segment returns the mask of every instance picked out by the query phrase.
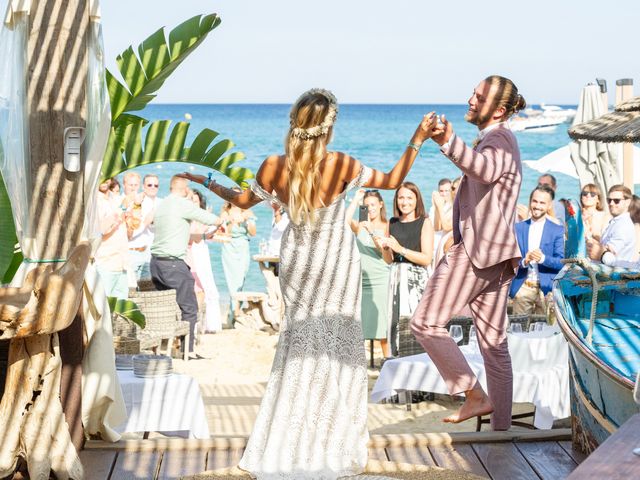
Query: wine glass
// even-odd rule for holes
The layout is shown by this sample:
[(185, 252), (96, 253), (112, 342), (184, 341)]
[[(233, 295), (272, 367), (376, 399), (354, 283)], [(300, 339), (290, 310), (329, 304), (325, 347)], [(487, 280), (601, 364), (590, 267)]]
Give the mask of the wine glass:
[(475, 326), (471, 326), (469, 332), (469, 340), (468, 345), (474, 349), (476, 349), (478, 346), (477, 333), (476, 328)]
[(546, 327), (546, 322), (535, 322), (535, 331), (538, 332), (543, 332)]
[(458, 325), (451, 325), (449, 329), (449, 333), (452, 338), (456, 343), (457, 344), (463, 339), (463, 335), (462, 326)]
[(511, 325), (511, 333), (516, 334), (520, 334), (523, 332), (522, 325), (523, 324), (518, 323), (514, 323), (512, 324)]

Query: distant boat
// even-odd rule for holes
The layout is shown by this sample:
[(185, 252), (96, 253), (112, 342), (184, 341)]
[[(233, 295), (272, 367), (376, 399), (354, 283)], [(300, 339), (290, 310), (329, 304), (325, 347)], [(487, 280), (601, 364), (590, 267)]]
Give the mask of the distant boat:
[(640, 368), (640, 271), (614, 269), (581, 258), (581, 266), (568, 265), (563, 268), (554, 281), (553, 292), (558, 322), (569, 344), (570, 356), (572, 427), (574, 443), (580, 445), (586, 453), (590, 453), (629, 418), (640, 411), (633, 398), (634, 381)]
[(524, 116), (519, 115), (514, 117), (510, 120), (510, 127), (513, 131), (528, 132), (546, 132), (555, 130), (561, 124), (570, 122), (575, 116), (577, 112), (575, 109), (565, 109), (558, 106), (541, 104), (540, 109), (528, 108), (524, 110)]

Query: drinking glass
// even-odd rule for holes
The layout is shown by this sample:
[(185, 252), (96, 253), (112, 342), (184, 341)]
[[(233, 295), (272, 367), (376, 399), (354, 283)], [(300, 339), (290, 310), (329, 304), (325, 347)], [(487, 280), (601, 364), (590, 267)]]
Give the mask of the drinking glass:
[(523, 332), (522, 325), (523, 324), (518, 323), (514, 323), (512, 324), (511, 325), (511, 332), (515, 334), (520, 334)]
[(449, 333), (450, 335), (456, 343), (457, 344), (463, 339), (463, 335), (462, 326), (458, 325), (451, 325), (449, 329)]
[(469, 332), (469, 340), (468, 345), (473, 348), (476, 349), (478, 346), (477, 333), (476, 328), (475, 326), (471, 326)]
[(538, 332), (543, 332), (546, 327), (546, 322), (536, 322), (535, 325), (535, 331)]

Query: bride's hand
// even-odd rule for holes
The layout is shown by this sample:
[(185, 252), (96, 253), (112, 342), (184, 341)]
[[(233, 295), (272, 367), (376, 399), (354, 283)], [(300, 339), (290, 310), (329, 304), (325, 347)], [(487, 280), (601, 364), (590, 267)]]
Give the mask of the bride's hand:
[(437, 124), (437, 115), (433, 111), (425, 115), (416, 130), (411, 140), (411, 143), (419, 145), (422, 145), (422, 143), (433, 135), (433, 131)]
[(453, 128), (450, 122), (446, 118), (443, 114), (440, 119), (441, 121), (437, 123), (433, 130), (431, 138), (435, 142), (441, 146), (448, 142), (453, 134)]
[(196, 183), (203, 184), (207, 177), (206, 177), (202, 175), (192, 174), (188, 172), (184, 172), (176, 175), (178, 177), (188, 179), (186, 180), (192, 181)]

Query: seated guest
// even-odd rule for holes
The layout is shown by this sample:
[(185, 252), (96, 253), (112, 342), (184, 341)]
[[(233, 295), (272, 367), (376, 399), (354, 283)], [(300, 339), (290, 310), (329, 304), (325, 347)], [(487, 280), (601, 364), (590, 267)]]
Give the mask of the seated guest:
[(611, 218), (605, 208), (605, 201), (601, 191), (597, 185), (591, 183), (583, 186), (581, 190), (580, 203), (582, 221), (584, 226), (584, 232), (586, 236), (599, 240), (605, 227)]
[(513, 299), (513, 314), (544, 314), (546, 310), (544, 299), (545, 295), (551, 291), (553, 279), (562, 267), (561, 259), (564, 253), (564, 228), (548, 218), (554, 197), (554, 191), (548, 185), (539, 184), (530, 195), (529, 210), (531, 214), (530, 218), (515, 225), (516, 235), (522, 258), (516, 277), (512, 281), (510, 295)]
[(636, 260), (636, 249), (635, 228), (629, 213), (629, 209), (633, 195), (630, 189), (623, 185), (619, 184), (611, 187), (608, 193), (607, 201), (612, 218), (603, 231), (600, 240), (591, 239), (587, 240), (587, 254), (592, 260), (610, 266), (619, 265), (619, 262), (628, 262)]

